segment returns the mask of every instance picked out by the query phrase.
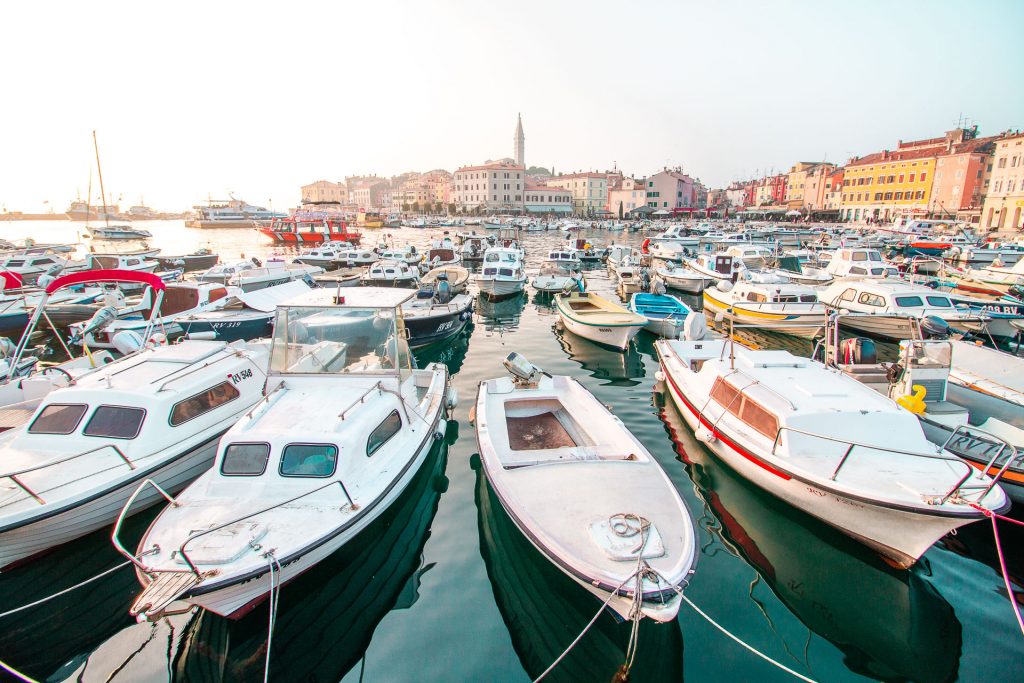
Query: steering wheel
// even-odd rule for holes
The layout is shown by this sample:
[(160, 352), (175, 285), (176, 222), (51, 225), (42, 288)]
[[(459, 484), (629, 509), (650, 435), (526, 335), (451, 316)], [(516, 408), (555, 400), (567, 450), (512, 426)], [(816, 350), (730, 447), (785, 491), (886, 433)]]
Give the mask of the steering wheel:
[(74, 382), (74, 377), (66, 370), (58, 366), (48, 366), (41, 371), (41, 374), (45, 375), (53, 371), (57, 372), (64, 375), (68, 379), (69, 384)]

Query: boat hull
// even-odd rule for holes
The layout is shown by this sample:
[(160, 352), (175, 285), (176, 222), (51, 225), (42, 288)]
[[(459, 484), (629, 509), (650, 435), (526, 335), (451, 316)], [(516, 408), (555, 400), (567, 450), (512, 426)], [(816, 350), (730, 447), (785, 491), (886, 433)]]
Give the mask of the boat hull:
[(625, 350), (631, 341), (645, 325), (640, 324), (616, 326), (592, 325), (581, 322), (563, 313), (559, 307), (559, 316), (562, 323), (567, 330), (583, 338), (598, 344), (620, 350)]
[(417, 316), (405, 315), (404, 320), (405, 326), (409, 331), (409, 342), (412, 349), (421, 348), (442, 341), (458, 334), (464, 329), (472, 315), (471, 304), (466, 307), (427, 316)]
[(477, 284), (481, 295), (493, 300), (507, 298), (518, 295), (524, 290), (526, 280), (505, 280), (487, 279), (477, 278)]
[[(80, 505), (75, 505), (48, 517), (7, 529), (0, 529), (0, 568), (33, 556), (113, 523), (128, 499), (144, 479), (151, 479), (170, 493), (178, 491), (209, 468), (215, 456), (221, 433), (186, 452), (147, 469), (138, 468), (116, 483), (110, 490)], [(137, 499), (131, 511), (132, 515), (164, 500), (155, 488), (147, 487)]]
[(359, 233), (335, 231), (326, 232), (298, 231), (300, 232), (276, 230), (269, 228), (259, 228), (259, 233), (271, 239), (275, 244), (314, 244), (321, 243), (326, 240), (359, 244), (361, 237)]
[(825, 313), (774, 313), (767, 311), (754, 311), (736, 307), (715, 298), (709, 294), (710, 290), (704, 292), (703, 302), (705, 310), (716, 314), (721, 313), (726, 320), (730, 320), (737, 324), (756, 326), (768, 331), (811, 339), (819, 336), (823, 333), (825, 321)]
[(732, 469), (754, 484), (798, 509), (817, 518), (880, 553), (901, 568), (909, 568), (938, 540), (951, 531), (982, 518), (981, 513), (957, 515), (926, 514), (912, 510), (880, 506), (863, 499), (849, 497), (797, 477), (774, 466), (748, 450), (698, 415), (698, 411), (684, 395), (674, 379), (663, 358), (661, 364), (669, 394), (690, 428), (704, 441), (709, 449)]

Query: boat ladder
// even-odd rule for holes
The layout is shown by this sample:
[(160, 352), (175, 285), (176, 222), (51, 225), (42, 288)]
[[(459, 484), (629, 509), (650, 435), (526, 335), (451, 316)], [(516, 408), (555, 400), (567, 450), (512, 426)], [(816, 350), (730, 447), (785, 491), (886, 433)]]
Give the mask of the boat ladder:
[(157, 571), (150, 574), (152, 579), (130, 608), (130, 614), (134, 616), (143, 615), (147, 620), (152, 621), (161, 617), (168, 606), (189, 590), (202, 581), (203, 577), (190, 571)]

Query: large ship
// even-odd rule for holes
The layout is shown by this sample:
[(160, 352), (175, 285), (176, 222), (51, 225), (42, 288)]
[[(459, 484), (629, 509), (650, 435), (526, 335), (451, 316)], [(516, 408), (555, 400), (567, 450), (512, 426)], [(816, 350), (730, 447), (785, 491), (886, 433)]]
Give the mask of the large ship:
[(120, 219), (118, 205), (103, 205), (101, 206), (91, 205), (86, 201), (78, 199), (71, 202), (66, 212), (67, 218), (74, 221), (88, 221), (103, 220), (108, 218), (113, 219)]
[(267, 226), (259, 228), (259, 232), (277, 243), (320, 243), (325, 241), (348, 242), (356, 246), (361, 241), (361, 234), (350, 230), (340, 214), (323, 212), (298, 211), (292, 217), (276, 218)]
[(196, 211), (185, 219), (185, 226), (192, 228), (255, 228), (261, 223), (287, 217), (287, 214), (277, 213), (262, 207), (256, 206), (232, 197), (227, 200), (209, 200), (206, 206), (199, 205), (192, 208)]

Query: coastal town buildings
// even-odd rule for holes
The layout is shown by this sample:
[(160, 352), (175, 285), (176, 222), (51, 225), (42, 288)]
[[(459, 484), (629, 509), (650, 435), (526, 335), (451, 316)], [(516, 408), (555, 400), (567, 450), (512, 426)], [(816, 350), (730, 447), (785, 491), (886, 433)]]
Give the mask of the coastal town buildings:
[(838, 216), (841, 206), (841, 202), (844, 179), (844, 168), (837, 168), (828, 175), (824, 182), (823, 204), (822, 210), (830, 212), (834, 212)]
[(514, 135), (514, 162), (518, 165), (525, 166), (525, 137), (522, 125), (521, 114), (517, 114), (517, 124)]
[(754, 182), (752, 201), (748, 202), (748, 206), (759, 207), (777, 206), (781, 207), (785, 205), (788, 180), (788, 174), (781, 173), (762, 177)]
[(451, 195), (458, 210), (464, 212), (478, 210), (492, 212), (520, 212), (524, 210), (525, 167), (510, 160), (458, 168), (454, 174), (451, 187)]
[(388, 209), (391, 204), (391, 184), (387, 179), (376, 176), (353, 176), (345, 178), (345, 183), (348, 189), (349, 204), (363, 210), (380, 209)]
[(993, 153), (996, 149), (996, 136), (981, 138), (975, 138), (949, 147), (949, 153), (937, 156), (929, 212), (934, 217), (961, 220), (973, 223), (980, 223), (983, 202)]
[(549, 177), (548, 185), (562, 188), (568, 190), (572, 193), (574, 213), (585, 215), (604, 214), (607, 201), (607, 174), (594, 172), (577, 172)]
[(573, 209), (572, 198), (572, 193), (568, 190), (562, 188), (545, 185), (538, 185), (527, 182), (525, 192), (525, 210), (530, 213), (536, 213), (543, 214), (547, 213), (566, 214), (571, 214)]
[(638, 207), (647, 205), (645, 179), (637, 179), (630, 177), (619, 176), (614, 178), (610, 178), (608, 189), (608, 199), (606, 210), (613, 216), (624, 216)]
[(334, 203), (343, 204), (347, 202), (348, 198), (346, 184), (342, 182), (333, 182), (325, 180), (319, 180), (309, 184), (301, 186), (301, 199), (303, 203)]
[(799, 162), (790, 169), (787, 175), (785, 195), (785, 204), (789, 210), (809, 211), (820, 209), (823, 203), (824, 179), (836, 166), (825, 162)]
[(670, 210), (694, 207), (698, 206), (698, 193), (696, 183), (693, 178), (683, 172), (678, 168), (673, 169), (664, 169), (648, 177), (646, 183), (647, 205), (655, 208)]
[(992, 230), (1024, 230), (1024, 134), (1016, 131), (1005, 134), (995, 141), (988, 186), (982, 209), (982, 226)]

